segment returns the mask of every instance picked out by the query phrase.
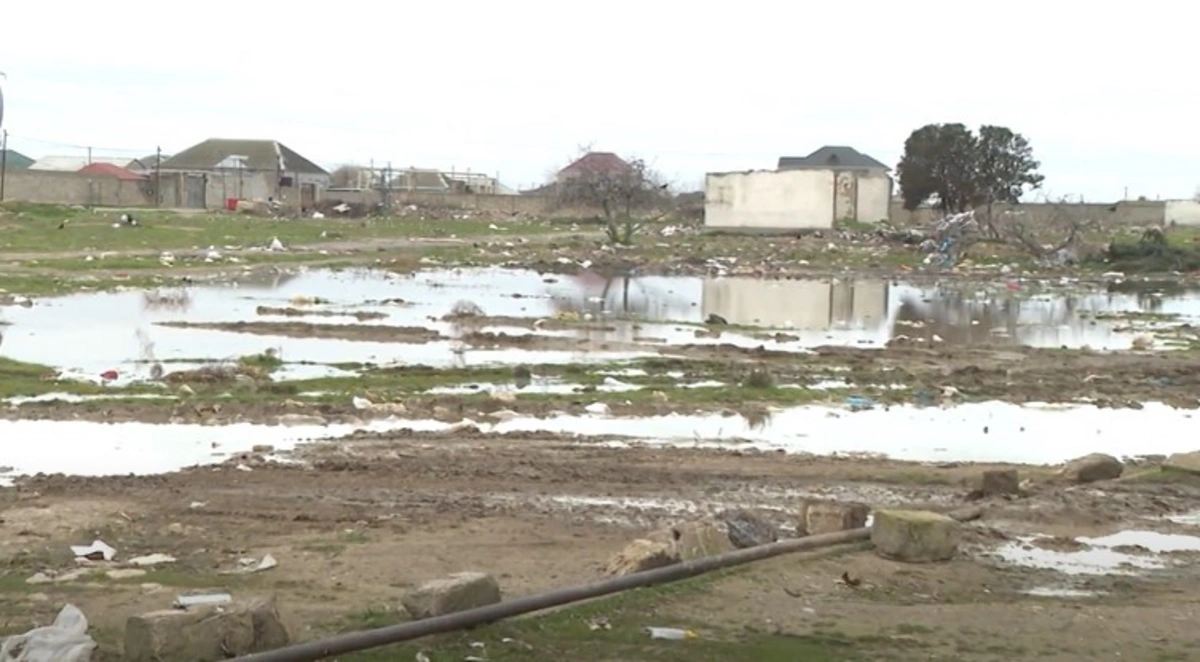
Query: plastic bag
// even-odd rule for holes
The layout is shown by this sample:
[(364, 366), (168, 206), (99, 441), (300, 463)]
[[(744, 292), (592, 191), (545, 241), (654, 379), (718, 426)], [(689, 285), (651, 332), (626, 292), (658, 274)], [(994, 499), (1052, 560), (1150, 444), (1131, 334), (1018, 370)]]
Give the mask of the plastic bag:
[(67, 604), (59, 613), (51, 625), (33, 629), (23, 634), (7, 637), (0, 646), (0, 662), (90, 662), (92, 654), (96, 647), (95, 641), (87, 635), (88, 623), (84, 614), (72, 604)]

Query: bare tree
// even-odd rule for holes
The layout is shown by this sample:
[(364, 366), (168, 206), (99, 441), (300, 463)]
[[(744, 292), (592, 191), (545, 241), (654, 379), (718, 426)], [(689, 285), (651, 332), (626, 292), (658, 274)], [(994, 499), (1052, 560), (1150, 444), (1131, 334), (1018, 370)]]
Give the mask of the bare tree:
[(609, 240), (617, 244), (631, 245), (644, 224), (666, 216), (672, 198), (668, 190), (668, 184), (641, 159), (621, 159), (614, 154), (590, 152), (559, 173), (555, 186), (557, 203), (561, 206), (574, 206), (600, 210)]

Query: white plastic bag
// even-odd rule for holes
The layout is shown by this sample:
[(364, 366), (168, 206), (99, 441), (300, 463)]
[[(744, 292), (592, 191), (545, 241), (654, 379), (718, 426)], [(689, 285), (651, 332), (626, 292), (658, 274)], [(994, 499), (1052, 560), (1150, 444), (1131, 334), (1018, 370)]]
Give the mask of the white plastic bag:
[(67, 604), (59, 613), (52, 625), (33, 629), (23, 634), (7, 637), (0, 646), (0, 662), (90, 662), (92, 653), (96, 647), (95, 641), (87, 635), (88, 623), (84, 614), (72, 604)]

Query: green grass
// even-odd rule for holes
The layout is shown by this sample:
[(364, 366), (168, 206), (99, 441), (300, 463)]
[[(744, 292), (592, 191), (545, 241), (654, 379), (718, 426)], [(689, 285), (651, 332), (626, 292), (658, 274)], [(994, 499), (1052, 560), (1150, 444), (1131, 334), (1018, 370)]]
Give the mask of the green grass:
[[(432, 662), (459, 661), (470, 655), (491, 660), (519, 660), (531, 662), (649, 660), (675, 662), (723, 662), (731, 660), (752, 660), (756, 662), (849, 662), (857, 660), (899, 660), (923, 646), (911, 640), (899, 640), (865, 630), (853, 636), (827, 628), (792, 634), (754, 632), (739, 625), (712, 625), (699, 620), (681, 620), (668, 616), (672, 605), (702, 598), (725, 573), (675, 584), (636, 590), (540, 615), (514, 619), (468, 631), (429, 638), (404, 644), (338, 657), (344, 662), (378, 662), (413, 659), (422, 650)], [(388, 609), (373, 608), (347, 617), (338, 629), (344, 632), (389, 626), (403, 620), (401, 614)], [(648, 626), (691, 629), (700, 636), (691, 640), (652, 640), (646, 631)], [(609, 628), (595, 628), (592, 623), (605, 622)]]
[(5, 357), (0, 357), (0, 398), (8, 398), (16, 396), (34, 396), (46, 393), (57, 392), (85, 395), (105, 393), (122, 393), (133, 394), (157, 391), (153, 387), (143, 386), (118, 389), (110, 388), (97, 384), (51, 378), (55, 371), (47, 366), (16, 361)]
[[(87, 251), (177, 250), (181, 249), (234, 246), (266, 246), (276, 237), (287, 246), (358, 240), (510, 235), (514, 237), (556, 231), (550, 223), (519, 220), (490, 221), (485, 219), (423, 219), (415, 217), (356, 219), (274, 219), (234, 214), (180, 214), (151, 210), (134, 212), (142, 225), (137, 228), (113, 228), (121, 211), (91, 211), (62, 206), (17, 204), (0, 204), (0, 252), (25, 253)], [(69, 221), (64, 229), (58, 229), (63, 220)]]

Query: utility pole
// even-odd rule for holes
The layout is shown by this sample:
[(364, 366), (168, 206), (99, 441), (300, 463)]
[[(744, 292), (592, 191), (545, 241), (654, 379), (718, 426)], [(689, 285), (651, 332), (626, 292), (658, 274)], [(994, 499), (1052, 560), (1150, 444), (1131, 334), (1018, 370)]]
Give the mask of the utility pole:
[(92, 162), (92, 149), (89, 145), (89, 147), (87, 147), (87, 160), (89, 166)]
[(8, 135), (7, 130), (0, 130), (0, 201), (4, 201), (7, 159), (7, 137)]
[(154, 170), (155, 174), (154, 180), (155, 206), (160, 207), (162, 202), (161, 195), (161, 146), (156, 147), (155, 166)]

